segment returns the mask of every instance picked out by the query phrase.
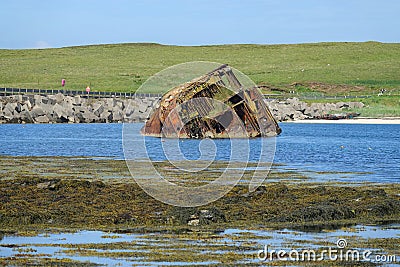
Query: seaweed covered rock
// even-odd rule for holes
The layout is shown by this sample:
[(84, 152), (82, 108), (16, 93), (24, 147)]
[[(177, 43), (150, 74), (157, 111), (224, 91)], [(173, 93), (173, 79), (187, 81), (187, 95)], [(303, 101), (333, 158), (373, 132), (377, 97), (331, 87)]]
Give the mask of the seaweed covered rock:
[(169, 221), (180, 224), (186, 224), (190, 226), (204, 225), (208, 225), (214, 223), (223, 223), (227, 221), (224, 212), (217, 208), (216, 207), (212, 207), (208, 209), (189, 208), (175, 207), (168, 213), (169, 217)]
[(158, 106), (147, 121), (141, 131), (143, 135), (160, 137), (183, 138), (241, 138), (267, 136), (275, 136), (280, 134), (281, 130), (265, 103), (262, 95), (257, 87), (249, 88), (244, 88), (235, 75), (231, 68), (226, 65), (222, 66), (203, 76), (196, 78), (191, 81), (173, 88), (163, 96)]

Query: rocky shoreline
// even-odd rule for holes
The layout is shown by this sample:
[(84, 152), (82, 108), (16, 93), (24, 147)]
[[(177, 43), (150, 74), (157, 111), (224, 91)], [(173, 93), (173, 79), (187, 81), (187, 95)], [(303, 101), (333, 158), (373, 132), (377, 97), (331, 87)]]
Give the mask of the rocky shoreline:
[(15, 95), (0, 98), (0, 122), (7, 123), (98, 123), (121, 122), (136, 122), (143, 121), (149, 117), (151, 111), (158, 101), (157, 97), (116, 98), (85, 98), (78, 95), (74, 96), (59, 94), (53, 95)]
[(267, 104), (275, 118), (279, 121), (293, 121), (309, 119), (321, 119), (325, 115), (333, 113), (346, 113), (347, 110), (356, 108), (359, 109), (364, 107), (364, 104), (361, 102), (348, 102), (326, 103), (313, 103), (309, 104), (296, 98), (290, 98), (286, 100), (275, 100), (267, 101)]
[[(54, 95), (24, 95), (0, 96), (0, 123), (80, 123), (143, 122), (150, 116), (151, 112), (157, 105), (159, 101), (158, 97), (113, 98), (86, 98), (79, 96), (69, 96), (61, 94)], [(286, 100), (265, 100), (275, 118), (279, 121), (288, 121), (310, 119), (319, 119), (325, 114), (345, 112), (347, 109), (360, 108), (364, 107), (364, 103), (358, 102), (316, 103), (308, 104), (296, 98), (291, 98)]]
[[(400, 184), (362, 184), (345, 181), (343, 183), (315, 182), (311, 171), (306, 175), (300, 171), (273, 166), (268, 176), (273, 179), (263, 184), (254, 191), (250, 193), (247, 185), (252, 176), (247, 174), (242, 177), (243, 184), (239, 183), (227, 194), (214, 202), (195, 208), (177, 207), (160, 202), (146, 193), (131, 177), (125, 161), (117, 160), (68, 157), (22, 157), (0, 156), (0, 166), (7, 166), (0, 175), (0, 192), (2, 192), (2, 210), (0, 210), (0, 235), (2, 229), (20, 230), (24, 228), (35, 229), (80, 229), (122, 229), (144, 227), (154, 228), (175, 227), (195, 227), (199, 226), (221, 229), (226, 225), (230, 228), (244, 226), (248, 229), (254, 227), (286, 227), (295, 228), (305, 226), (327, 228), (331, 225), (388, 222), (397, 223), (400, 219)], [(224, 172), (225, 164), (218, 162), (210, 165), (206, 171), (196, 173), (190, 178), (186, 177), (182, 185), (189, 186), (199, 186), (198, 180), (202, 179), (202, 183), (207, 183), (215, 180)], [(164, 177), (181, 179), (182, 173), (169, 162), (165, 161), (155, 165)], [(148, 166), (140, 161), (135, 161), (135, 173), (140, 176), (149, 175)], [(324, 175), (331, 175), (336, 172), (325, 172)], [(264, 205), (270, 201), (275, 205)], [(171, 192), (163, 191), (167, 196)], [(186, 162), (187, 166), (194, 163)], [(257, 166), (250, 163), (250, 167)], [(109, 176), (119, 177), (114, 179)]]

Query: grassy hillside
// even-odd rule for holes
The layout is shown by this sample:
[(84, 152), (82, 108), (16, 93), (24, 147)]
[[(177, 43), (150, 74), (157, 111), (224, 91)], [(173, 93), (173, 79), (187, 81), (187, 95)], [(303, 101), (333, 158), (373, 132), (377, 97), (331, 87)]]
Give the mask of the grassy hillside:
[[(329, 43), (286, 45), (232, 45), (188, 47), (168, 46), (153, 44), (126, 44), (71, 47), (52, 49), (12, 50), (0, 50), (0, 87), (11, 87), (53, 89), (59, 88), (62, 77), (67, 80), (66, 89), (83, 89), (90, 84), (93, 91), (112, 91), (133, 92), (150, 76), (167, 67), (179, 63), (199, 60), (226, 63), (245, 73), (257, 83), (292, 90), (291, 84), (299, 83), (294, 89), (302, 92), (315, 91), (324, 91), (332, 94), (356, 91), (370, 92), (383, 88), (394, 89), (400, 87), (400, 44), (385, 44), (373, 42), (365, 43)], [(339, 84), (348, 86), (330, 86)]]

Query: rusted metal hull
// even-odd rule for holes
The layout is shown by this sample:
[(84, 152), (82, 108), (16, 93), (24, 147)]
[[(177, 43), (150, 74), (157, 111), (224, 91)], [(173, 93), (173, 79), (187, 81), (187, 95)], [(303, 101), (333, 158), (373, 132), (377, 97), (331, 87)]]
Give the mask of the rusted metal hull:
[(175, 138), (242, 138), (268, 136), (277, 136), (282, 131), (263, 100), (263, 97), (257, 88), (242, 88), (242, 86), (229, 66), (223, 64), (222, 66), (207, 74), (174, 88), (165, 94), (161, 99), (159, 104), (145, 124), (141, 131), (143, 135), (160, 137)]

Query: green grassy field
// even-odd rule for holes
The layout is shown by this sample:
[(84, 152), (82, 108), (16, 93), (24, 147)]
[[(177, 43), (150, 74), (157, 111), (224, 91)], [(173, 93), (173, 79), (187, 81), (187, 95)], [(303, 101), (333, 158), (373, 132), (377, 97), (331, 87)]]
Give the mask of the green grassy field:
[[(110, 91), (133, 92), (149, 77), (171, 65), (191, 61), (209, 61), (226, 63), (248, 75), (256, 84), (269, 86), (286, 90), (319, 91), (330, 94), (356, 93), (361, 94), (375, 92), (381, 88), (397, 91), (400, 86), (400, 44), (386, 44), (374, 42), (364, 43), (328, 43), (285, 45), (228, 45), (187, 47), (152, 44), (124, 44), (71, 47), (51, 49), (7, 50), (0, 50), (0, 87), (11, 87), (53, 89), (60, 89), (62, 77), (67, 80), (66, 89), (75, 90), (83, 90), (89, 84), (93, 91)], [(301, 86), (291, 87), (292, 83), (300, 83)]]

